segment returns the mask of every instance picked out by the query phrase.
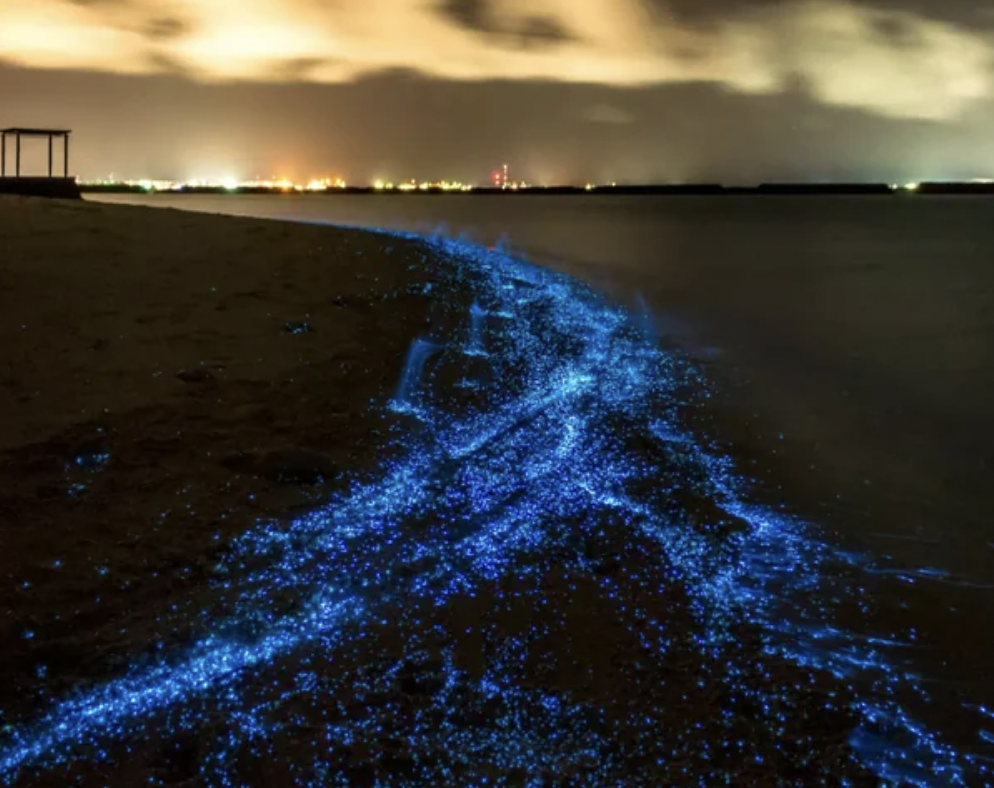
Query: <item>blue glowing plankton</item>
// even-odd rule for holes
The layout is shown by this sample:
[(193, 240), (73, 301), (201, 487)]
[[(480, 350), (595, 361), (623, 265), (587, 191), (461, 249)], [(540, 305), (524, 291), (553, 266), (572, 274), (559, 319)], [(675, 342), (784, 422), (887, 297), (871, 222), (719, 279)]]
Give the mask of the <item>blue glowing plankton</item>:
[[(153, 664), (135, 665), (123, 678), (80, 691), (0, 740), (0, 776), (7, 784), (55, 775), (71, 783), (81, 762), (111, 783), (149, 730), (163, 740), (168, 768), (141, 772), (152, 784), (267, 785), (747, 785), (775, 778), (783, 785), (874, 785), (881, 779), (918, 785), (974, 785), (990, 776), (986, 762), (953, 748), (906, 711), (901, 699), (925, 696), (912, 670), (891, 655), (901, 644), (832, 627), (836, 608), (864, 604), (860, 583), (832, 580), (868, 570), (865, 559), (833, 549), (802, 523), (749, 503), (728, 457), (687, 428), (682, 413), (703, 385), (694, 369), (659, 347), (646, 315), (629, 316), (567, 278), (461, 242), (423, 239), (426, 264), (441, 266), (451, 299), (438, 295), (449, 330), (415, 339), (386, 411), (403, 421), (400, 454), (374, 480), (355, 480), (348, 491), (291, 523), (262, 523), (228, 547), (217, 609), (199, 613), (210, 636)], [(844, 740), (829, 748), (825, 732), (843, 732)]]

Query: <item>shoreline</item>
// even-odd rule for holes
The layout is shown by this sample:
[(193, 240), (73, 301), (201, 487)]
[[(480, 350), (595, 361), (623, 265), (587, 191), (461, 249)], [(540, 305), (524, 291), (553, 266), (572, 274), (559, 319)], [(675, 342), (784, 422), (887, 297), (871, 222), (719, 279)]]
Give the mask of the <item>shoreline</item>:
[[(27, 472), (21, 496), (0, 500), (10, 511), (49, 529), (36, 535), (32, 587), (51, 594), (46, 613), (64, 615), (94, 585), (121, 596), (116, 618), (137, 630), (134, 643), (75, 639), (80, 624), (106, 614), (97, 606), (75, 610), (75, 624), (20, 620), (19, 697), (40, 661), (54, 672), (81, 660), (92, 677), (114, 675), (133, 662), (135, 643), (158, 643), (143, 663), (155, 667), (158, 653), (182, 654), (198, 642), (211, 653), (208, 624), (227, 621), (228, 637), (261, 650), (290, 642), (268, 622), (333, 616), (334, 627), (317, 629), (316, 641), (340, 653), (339, 623), (365, 646), (339, 655), (339, 667), (310, 663), (305, 672), (332, 683), (342, 662), (358, 677), (373, 653), (401, 665), (400, 692), (389, 671), (368, 686), (389, 711), (375, 718), (414, 737), (429, 729), (406, 727), (393, 704), (413, 702), (419, 724), (438, 724), (437, 694), (453, 680), (469, 698), (453, 705), (460, 721), (450, 733), (486, 731), (487, 697), (470, 679), (508, 682), (498, 716), (525, 712), (531, 723), (584, 734), (557, 758), (515, 738), (516, 770), (537, 763), (561, 776), (598, 775), (582, 736), (605, 747), (624, 732), (622, 753), (600, 755), (601, 768), (647, 765), (639, 725), (614, 703), (667, 683), (674, 689), (645, 697), (642, 711), (664, 727), (701, 723), (711, 732), (701, 740), (663, 742), (699, 770), (713, 769), (710, 749), (741, 733), (759, 698), (776, 698), (785, 710), (778, 723), (804, 732), (803, 749), (777, 755), (770, 729), (749, 723), (756, 752), (728, 751), (722, 758), (728, 773), (757, 777), (769, 767), (831, 784), (845, 773), (859, 785), (874, 779), (857, 767), (837, 734), (856, 723), (830, 696), (840, 690), (825, 672), (762, 656), (733, 622), (714, 626), (735, 636), (708, 658), (693, 649), (695, 604), (723, 610), (720, 593), (767, 594), (721, 567), (725, 542), (752, 549), (758, 516), (738, 499), (725, 466), (674, 421), (685, 372), (571, 279), (456, 244), (299, 225), (104, 206), (71, 214), (80, 229), (99, 228), (73, 299), (106, 311), (109, 290), (85, 293), (100, 273), (117, 282), (137, 260), (145, 269), (125, 295), (130, 310), (157, 291), (165, 311), (156, 330), (134, 329), (127, 353), (78, 336), (88, 353), (122, 352), (117, 365), (92, 366), (47, 335), (35, 351), (103, 373), (101, 420), (10, 452), (23, 435), (66, 428), (40, 398), (26, 400), (18, 426), (6, 425), (2, 468), (8, 479)], [(35, 253), (20, 275), (57, 278), (67, 214), (23, 216), (17, 238)], [(378, 598), (345, 586), (328, 597), (328, 571), (339, 565), (369, 582), (397, 617), (385, 630), (359, 613)], [(417, 784), (428, 777), (380, 742), (348, 751), (345, 767), (368, 774), (370, 759)], [(172, 723), (199, 772), (208, 750), (203, 727)], [(117, 519), (125, 530), (145, 521), (148, 533), (93, 561)], [(305, 702), (286, 686), (287, 655), (259, 668), (285, 689), (269, 703)], [(326, 541), (338, 526), (328, 500), (354, 515), (359, 541)], [(172, 757), (144, 750), (128, 760), (138, 772), (174, 768)], [(74, 683), (35, 675), (33, 701), (62, 694)], [(169, 595), (188, 614), (160, 617), (158, 633), (143, 618)], [(319, 725), (322, 694), (307, 690), (301, 730)], [(278, 752), (286, 759), (306, 744), (300, 731), (281, 729)], [(638, 513), (647, 506), (677, 520), (673, 534)], [(601, 707), (618, 729), (583, 721), (586, 706)], [(680, 701), (699, 681), (707, 687), (696, 713)], [(172, 540), (209, 521), (208, 539)], [(797, 716), (806, 702), (820, 708), (814, 727)], [(149, 354), (164, 326), (175, 327), (155, 359)], [(56, 385), (68, 377), (57, 369), (30, 371)], [(52, 531), (53, 507), (71, 516), (61, 533)], [(225, 617), (198, 620), (199, 611), (234, 605)], [(136, 366), (158, 382), (146, 388), (130, 380)], [(23, 588), (5, 608), (41, 601)], [(799, 540), (793, 560), (822, 561)], [(588, 677), (552, 654), (571, 654), (590, 672)], [(359, 692), (346, 721), (374, 702)], [(801, 534), (764, 518), (776, 538)], [(4, 553), (22, 563), (29, 550), (6, 543)], [(217, 299), (238, 296), (251, 304), (217, 309)], [(560, 718), (542, 705), (543, 693), (562, 705)], [(97, 511), (104, 532), (82, 537)], [(93, 782), (122, 777), (93, 765)], [(185, 266), (160, 245), (181, 243)], [(660, 466), (674, 487), (658, 496)], [(731, 660), (747, 679), (729, 675), (721, 660)], [(501, 749), (490, 731), (476, 746)], [(385, 543), (398, 553), (389, 563), (378, 557)], [(326, 271), (351, 250), (337, 278)], [(597, 615), (585, 617), (572, 601), (580, 598)], [(469, 632), (480, 617), (501, 625)], [(345, 481), (313, 491), (322, 476)], [(333, 430), (321, 433), (329, 412), (339, 417)], [(199, 296), (178, 310), (172, 296)], [(222, 316), (225, 329), (208, 319), (208, 306)], [(400, 631), (416, 648), (396, 650)], [(63, 328), (89, 319), (66, 314)], [(384, 517), (403, 537), (382, 530)], [(577, 532), (558, 532), (560, 518)], [(140, 494), (145, 510), (125, 499)], [(106, 316), (117, 326), (128, 313)], [(103, 577), (124, 578), (115, 589)], [(608, 599), (627, 600), (621, 612)], [(168, 517), (156, 523), (164, 500)]]
[(187, 186), (171, 189), (155, 189), (140, 185), (83, 183), (80, 187), (82, 194), (124, 194), (176, 196), (206, 195), (229, 196), (297, 196), (320, 197), (349, 196), (419, 196), (490, 197), (563, 196), (760, 197), (892, 196), (896, 197), (923, 196), (994, 196), (994, 182), (923, 182), (919, 184), (899, 186), (883, 183), (766, 183), (753, 186), (732, 186), (720, 184), (589, 186), (531, 186), (519, 188), (475, 187), (464, 189), (449, 189), (433, 186), (426, 188), (331, 187), (323, 188), (247, 186), (240, 187), (210, 186)]

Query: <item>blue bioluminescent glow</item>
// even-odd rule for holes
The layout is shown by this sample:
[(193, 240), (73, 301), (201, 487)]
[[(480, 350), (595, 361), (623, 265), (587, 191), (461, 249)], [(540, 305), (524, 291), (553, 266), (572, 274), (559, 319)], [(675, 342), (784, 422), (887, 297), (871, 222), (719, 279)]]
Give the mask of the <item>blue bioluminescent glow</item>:
[[(216, 606), (193, 613), (208, 637), (58, 703), (0, 739), (0, 776), (8, 782), (82, 761), (106, 765), (109, 775), (137, 733), (151, 728), (196, 744), (192, 778), (213, 785), (538, 785), (870, 785), (882, 780), (921, 786), (969, 786), (991, 777), (990, 761), (951, 746), (910, 712), (909, 701), (927, 701), (928, 692), (906, 657), (909, 634), (873, 635), (839, 624), (838, 610), (868, 614), (874, 562), (831, 546), (809, 525), (748, 502), (747, 485), (721, 450), (687, 428), (683, 413), (701, 392), (700, 372), (657, 346), (650, 318), (616, 309), (573, 280), (462, 242), (437, 237), (420, 242), (440, 281), (433, 333), (411, 344), (394, 398), (377, 406), (406, 424), (393, 437), (401, 449), (374, 480), (353, 480), (348, 492), (292, 522), (262, 523), (228, 546), (215, 580)], [(978, 746), (989, 736), (991, 713), (977, 706)]]
[(395, 398), (398, 407), (416, 407), (416, 398), (424, 373), (426, 363), (431, 355), (439, 351), (440, 347), (424, 339), (417, 339), (410, 347)]
[(480, 307), (478, 303), (474, 302), (470, 309), (470, 323), (468, 339), (465, 346), (464, 352), (468, 355), (474, 355), (481, 356), (486, 354), (483, 333), (483, 325), (486, 314), (484, 310)]

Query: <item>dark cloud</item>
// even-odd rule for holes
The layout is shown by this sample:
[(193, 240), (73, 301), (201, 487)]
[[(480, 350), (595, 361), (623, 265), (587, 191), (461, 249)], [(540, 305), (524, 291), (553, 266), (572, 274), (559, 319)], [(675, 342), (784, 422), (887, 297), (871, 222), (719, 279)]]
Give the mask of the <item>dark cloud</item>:
[(458, 25), (467, 29), (483, 33), (494, 32), (488, 25), (488, 0), (440, 0), (438, 10), (442, 15)]
[(554, 19), (543, 17), (533, 17), (524, 22), (520, 27), (510, 34), (514, 37), (518, 38), (522, 45), (528, 48), (535, 46), (544, 46), (574, 40), (573, 36), (567, 31), (563, 25)]
[[(453, 83), (396, 72), (341, 85), (259, 84), (203, 84), (172, 76), (138, 77), (66, 72), (36, 72), (0, 66), (0, 80), (7, 90), (5, 114), (23, 123), (74, 127), (74, 165), (80, 175), (180, 178), (287, 174), (302, 179), (314, 176), (341, 176), (355, 183), (381, 178), (446, 178), (483, 182), (496, 165), (509, 161), (516, 176), (534, 181), (558, 182), (662, 180), (748, 182), (763, 180), (867, 179), (896, 181), (930, 178), (980, 176), (978, 162), (994, 160), (994, 140), (988, 135), (994, 112), (985, 108), (959, 122), (943, 124), (884, 118), (862, 111), (820, 105), (800, 80), (783, 93), (752, 97), (701, 83), (621, 90), (606, 87), (539, 82)], [(637, 115), (638, 123), (587, 123), (583, 117), (600, 104)]]
[[(760, 11), (778, 12), (797, 4), (798, 0), (687, 0), (642, 0), (652, 12), (655, 18), (662, 23), (675, 20), (705, 26), (709, 26), (740, 17), (751, 12)], [(883, 13), (903, 13), (962, 26), (980, 26), (994, 28), (994, 6), (983, 0), (851, 0), (854, 5)]]
[(146, 24), (143, 31), (146, 36), (153, 40), (168, 40), (180, 37), (188, 33), (192, 30), (192, 25), (180, 18), (173, 16), (166, 17), (158, 17), (151, 20)]
[(889, 43), (911, 49), (921, 46), (922, 42), (919, 31), (904, 19), (899, 17), (886, 16), (872, 20), (872, 25), (874, 30), (878, 35)]
[(936, 20), (967, 27), (979, 26), (994, 29), (994, 6), (981, 0), (855, 0), (864, 7), (884, 12), (903, 12), (923, 18)]
[(695, 0), (641, 0), (650, 11), (655, 19), (662, 24), (673, 22), (689, 23), (702, 25), (725, 21), (758, 9), (769, 10), (796, 4), (796, 0), (708, 0), (708, 2), (699, 2)]
[(147, 58), (149, 63), (156, 71), (173, 74), (179, 76), (189, 77), (190, 75), (186, 66), (176, 58), (161, 52), (156, 51), (148, 53)]
[(489, 0), (441, 0), (438, 9), (442, 16), (461, 27), (484, 36), (501, 41), (504, 46), (525, 49), (539, 49), (575, 39), (561, 22), (550, 16), (536, 15), (521, 20), (513, 20), (500, 13), (500, 5)]
[(108, 26), (119, 26), (123, 28), (136, 30), (151, 41), (158, 42), (168, 41), (182, 37), (192, 31), (193, 27), (191, 23), (174, 14), (149, 15), (147, 7), (141, 0), (68, 0), (72, 4), (105, 14)]
[(337, 64), (336, 60), (332, 58), (305, 58), (290, 58), (278, 62), (272, 68), (277, 81), (288, 82), (308, 81), (317, 70), (325, 66)]

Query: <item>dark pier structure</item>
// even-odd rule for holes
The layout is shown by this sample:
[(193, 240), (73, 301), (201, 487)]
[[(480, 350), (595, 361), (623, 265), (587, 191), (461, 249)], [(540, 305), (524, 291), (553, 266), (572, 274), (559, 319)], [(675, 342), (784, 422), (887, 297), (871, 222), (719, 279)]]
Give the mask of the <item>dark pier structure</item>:
[[(63, 198), (80, 198), (80, 192), (75, 179), (69, 176), (69, 144), (70, 130), (56, 129), (9, 128), (0, 130), (0, 194)], [(21, 164), (22, 138), (48, 138), (48, 176), (21, 176)], [(62, 156), (63, 172), (61, 176), (56, 176), (54, 170), (54, 142), (57, 138), (62, 140)], [(13, 157), (12, 174), (8, 174), (8, 140), (12, 141)]]

